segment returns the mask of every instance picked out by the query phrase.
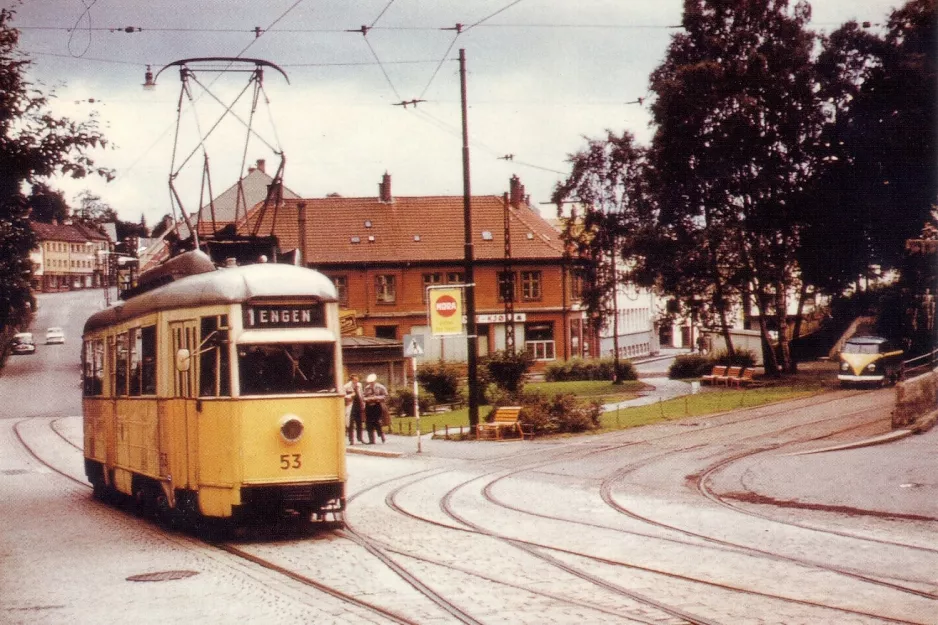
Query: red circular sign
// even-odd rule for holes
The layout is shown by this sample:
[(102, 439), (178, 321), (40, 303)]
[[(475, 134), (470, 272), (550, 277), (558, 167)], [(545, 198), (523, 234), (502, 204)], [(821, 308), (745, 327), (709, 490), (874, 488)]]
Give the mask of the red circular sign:
[(444, 317), (450, 317), (455, 313), (458, 307), (456, 300), (451, 295), (443, 295), (436, 300), (435, 307), (437, 314)]

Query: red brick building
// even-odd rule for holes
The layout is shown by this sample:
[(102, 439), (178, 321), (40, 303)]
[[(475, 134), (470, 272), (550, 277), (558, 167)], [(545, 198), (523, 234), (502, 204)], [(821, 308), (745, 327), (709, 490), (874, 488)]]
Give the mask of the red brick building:
[[(406, 334), (429, 334), (427, 314), (427, 287), (464, 283), (464, 209), (462, 196), (394, 197), (389, 174), (385, 174), (376, 197), (287, 199), (276, 212), (267, 210), (257, 231), (277, 235), (281, 250), (298, 249), (305, 264), (326, 274), (336, 283), (351, 328), (364, 335), (399, 340)], [(508, 269), (514, 278), (514, 330), (516, 350), (526, 349), (540, 362), (588, 355), (590, 346), (573, 268), (565, 258), (560, 234), (530, 204), (518, 179), (514, 177), (505, 196), (473, 196), (471, 202), (475, 294), (480, 356), (505, 347), (505, 302), (499, 287)], [(426, 338), (426, 360), (465, 361), (467, 352), (466, 337)], [(260, 214), (255, 209), (246, 228), (253, 229)], [(506, 265), (506, 248), (510, 249), (510, 262)], [(509, 238), (506, 245), (506, 212)]]

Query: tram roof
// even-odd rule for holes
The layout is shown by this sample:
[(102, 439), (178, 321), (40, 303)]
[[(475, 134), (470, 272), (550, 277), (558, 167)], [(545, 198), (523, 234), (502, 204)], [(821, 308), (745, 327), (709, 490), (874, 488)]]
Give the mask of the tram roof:
[(84, 332), (95, 330), (143, 315), (163, 310), (240, 303), (255, 299), (311, 297), (327, 302), (334, 302), (338, 300), (336, 289), (331, 281), (324, 275), (311, 269), (290, 265), (271, 263), (226, 268), (182, 278), (132, 298), (92, 315), (85, 323)]

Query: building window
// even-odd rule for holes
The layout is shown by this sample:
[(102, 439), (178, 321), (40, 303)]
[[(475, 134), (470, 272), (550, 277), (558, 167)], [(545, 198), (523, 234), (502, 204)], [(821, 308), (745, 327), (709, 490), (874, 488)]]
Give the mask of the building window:
[(344, 307), (348, 307), (348, 277), (343, 275), (339, 276), (334, 275), (329, 276), (336, 288), (340, 306)]
[(442, 284), (442, 273), (439, 272), (423, 273), (423, 301), (425, 304), (428, 300), (428, 287)]
[(540, 301), (542, 296), (541, 285), (541, 271), (521, 271), (521, 293), (523, 301)]
[(462, 284), (464, 281), (464, 274), (461, 272), (448, 272), (446, 280), (447, 284)]
[(397, 339), (397, 326), (375, 326), (375, 336), (379, 338), (395, 340)]
[(500, 272), (497, 274), (498, 288), (498, 295), (499, 301), (515, 301), (515, 276), (514, 272)]
[(525, 345), (527, 353), (535, 360), (543, 361), (555, 359), (554, 325), (552, 322), (538, 322), (525, 324)]
[(375, 276), (375, 282), (376, 302), (379, 304), (396, 304), (396, 277), (391, 274), (383, 274)]

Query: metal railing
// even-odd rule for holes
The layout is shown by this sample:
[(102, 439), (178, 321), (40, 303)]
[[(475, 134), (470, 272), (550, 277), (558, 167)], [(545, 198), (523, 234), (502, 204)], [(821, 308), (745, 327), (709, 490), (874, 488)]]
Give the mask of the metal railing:
[(907, 378), (927, 371), (938, 365), (938, 348), (928, 353), (903, 361), (903, 378)]

